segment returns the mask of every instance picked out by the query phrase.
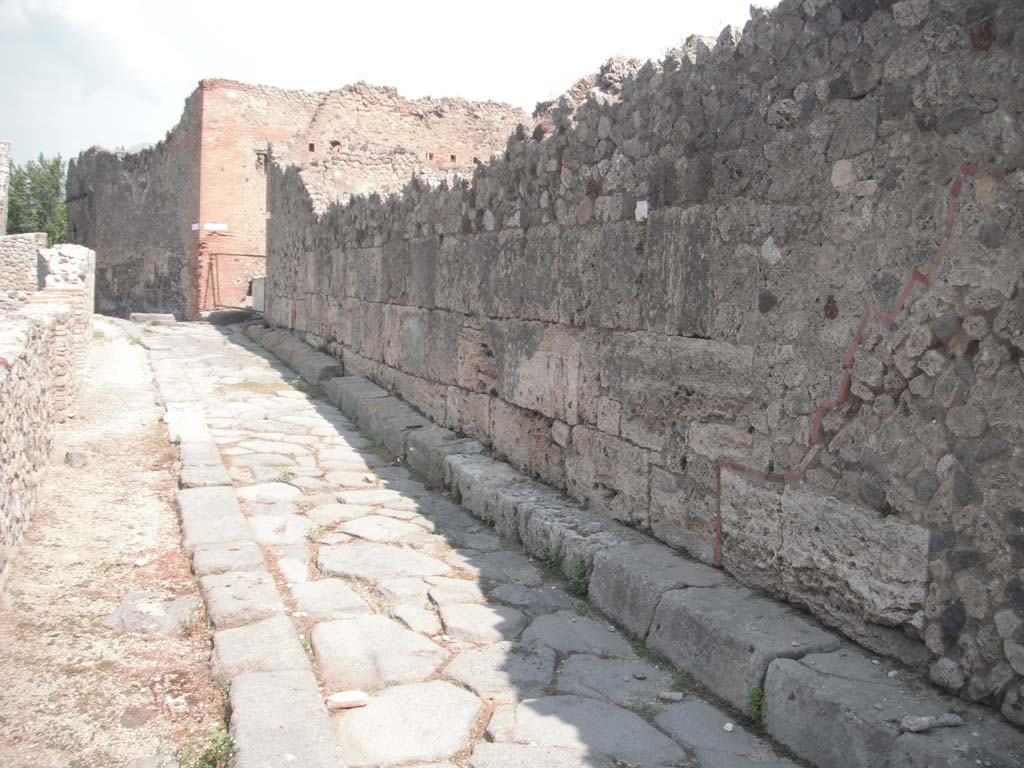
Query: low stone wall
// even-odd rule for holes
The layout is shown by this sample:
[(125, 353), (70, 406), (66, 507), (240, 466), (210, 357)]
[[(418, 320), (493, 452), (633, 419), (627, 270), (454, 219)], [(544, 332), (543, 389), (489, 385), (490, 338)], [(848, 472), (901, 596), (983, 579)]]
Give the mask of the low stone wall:
[(14, 309), (24, 304), (30, 295), (39, 289), (39, 271), (38, 256), (40, 248), (45, 248), (47, 244), (47, 237), (45, 233), (30, 233), (16, 235), (0, 236), (0, 313)]
[(892, 3), (783, 0), (770, 14), (757, 10), (744, 32), (727, 28), (712, 51), (701, 41), (623, 80), (620, 92), (592, 91), (584, 103), (552, 110), (549, 129), (514, 135), (503, 157), (478, 169), (471, 183), (431, 191), (411, 185), (400, 198), (354, 200), (321, 213), (298, 170), (269, 167), (267, 319), (343, 360), (346, 373), (371, 378), (446, 426), (482, 440), (500, 457), (589, 505), (802, 607), (875, 651), (928, 667), (933, 680), (968, 699), (1002, 707), (1007, 717), (1024, 724), (1024, 486), (1024, 377), (1024, 230), (1019, 212), (1024, 198), (1024, 100), (996, 73), (1022, 70), (1024, 6), (1007, 0), (985, 4), (919, 0)]
[[(21, 308), (0, 314), (0, 589), (6, 579), (14, 552), (29, 523), (39, 483), (48, 461), (55, 425), (74, 415), (75, 398), (92, 334), (95, 257), (92, 251), (81, 246), (61, 245), (54, 248), (38, 250), (39, 278), (44, 287), (28, 295)], [(4, 238), (0, 238), (1, 253)]]

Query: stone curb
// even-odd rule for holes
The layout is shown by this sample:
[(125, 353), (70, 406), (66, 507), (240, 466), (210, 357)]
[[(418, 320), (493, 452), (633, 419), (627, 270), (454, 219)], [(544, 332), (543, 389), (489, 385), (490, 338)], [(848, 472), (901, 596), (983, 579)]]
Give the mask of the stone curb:
[[(1024, 766), (1024, 735), (989, 711), (946, 696), (894, 661), (873, 659), (860, 648), (823, 629), (790, 606), (752, 592), (721, 571), (690, 560), (649, 537), (592, 512), (506, 464), (486, 456), (483, 445), (427, 421), (408, 404), (361, 377), (343, 376), (320, 382), (329, 400), (430, 482), (448, 487), (465, 508), (540, 559), (557, 550), (567, 579), (587, 579), (591, 601), (616, 624), (686, 670), (709, 691), (742, 711), (756, 706), (769, 734), (796, 754), (821, 766), (877, 766), (881, 768), (996, 766)], [(284, 360), (297, 357), (301, 341), (289, 332), (251, 324), (244, 335)], [(907, 715), (939, 715), (958, 712), (966, 725), (905, 734), (898, 724)], [(847, 667), (876, 672), (850, 680)]]
[[(214, 628), (211, 662), (213, 677), (229, 684), (230, 731), (238, 749), (233, 768), (260, 768), (283, 765), (335, 768), (344, 764), (315, 675), (247, 519), (242, 513), (235, 488), (208, 428), (205, 413), (188, 381), (175, 368), (149, 356), (160, 403), (164, 408), (169, 441), (178, 445), (181, 474), (177, 499), (182, 529), (182, 547), (192, 558), (192, 570), (199, 581), (209, 619)], [(342, 367), (335, 360), (287, 338), (291, 354), (289, 361), (307, 380), (317, 384), (325, 376), (339, 375)], [(160, 347), (142, 341), (149, 351)]]

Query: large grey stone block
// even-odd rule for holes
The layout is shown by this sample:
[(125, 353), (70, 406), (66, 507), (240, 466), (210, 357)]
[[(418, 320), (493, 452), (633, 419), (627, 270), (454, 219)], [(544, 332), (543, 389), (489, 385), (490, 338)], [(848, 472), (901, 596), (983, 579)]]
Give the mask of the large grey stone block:
[(722, 572), (701, 564), (686, 560), (664, 546), (651, 542), (607, 548), (594, 555), (589, 582), (589, 596), (596, 606), (634, 636), (642, 639), (646, 637), (662, 595), (668, 591), (691, 587), (707, 587), (721, 584), (728, 579)]
[(360, 401), (374, 399), (384, 399), (389, 397), (389, 393), (384, 389), (362, 377), (356, 376), (346, 376), (329, 379), (324, 385), (325, 392), (329, 400), (353, 419), (357, 418)]
[(252, 540), (252, 534), (246, 521), (242, 514), (233, 488), (221, 486), (202, 488), (190, 488), (179, 491), (177, 497), (183, 535), (183, 549), (191, 554), (197, 546)]
[(483, 445), (474, 439), (460, 438), (448, 430), (429, 423), (425, 427), (409, 435), (406, 451), (406, 457), (410, 467), (433, 486), (442, 486), (445, 479), (445, 464), (448, 457), (456, 455), (479, 454), (484, 451)]
[(182, 442), (179, 448), (179, 458), (183, 467), (204, 466), (220, 466), (222, 462), (220, 451), (216, 443), (211, 438), (210, 440)]
[(258, 545), (251, 541), (240, 541), (231, 543), (201, 545), (194, 548), (192, 555), (192, 571), (198, 577), (232, 571), (265, 571), (266, 567), (263, 554)]
[(213, 638), (214, 646), (211, 662), (213, 675), (220, 680), (229, 680), (241, 674), (253, 672), (267, 672), (291, 670), (304, 670), (309, 668), (309, 660), (299, 641), (291, 621), (282, 614), (244, 626), (221, 630), (215, 633)]
[[(877, 663), (854, 647), (838, 652), (808, 655), (799, 660), (781, 659), (771, 662), (765, 683), (763, 707), (765, 725), (771, 736), (813, 764), (838, 768), (889, 767), (965, 768), (977, 765), (1024, 766), (1024, 734), (999, 721), (996, 716), (944, 696), (927, 686), (909, 681), (901, 673), (889, 678), (890, 663)], [(902, 734), (898, 723), (906, 716), (940, 715), (952, 711), (960, 713), (966, 724), (919, 734)]]
[(267, 572), (228, 572), (223, 574), (215, 574), (202, 577), (200, 582), (209, 618), (215, 628), (228, 628), (257, 621), (285, 611), (272, 578)]
[(336, 741), (327, 712), (321, 700), (316, 679), (310, 670), (242, 674), (232, 681), (230, 693), (231, 732), (238, 749), (233, 768), (275, 768), (292, 765), (307, 768), (342, 768), (346, 762)]
[(305, 351), (293, 357), (292, 361), (295, 369), (306, 381), (314, 385), (318, 385), (325, 380), (343, 375), (343, 367), (341, 361), (327, 354), (307, 348)]
[(774, 659), (798, 657), (810, 653), (833, 650), (839, 647), (838, 638), (818, 628), (801, 617), (796, 611), (770, 599), (760, 597), (745, 588), (721, 586), (715, 587), (678, 590), (665, 593), (658, 605), (647, 640), (648, 647), (685, 666), (690, 674), (714, 693), (740, 709), (747, 707), (752, 689), (762, 689), (768, 666)]

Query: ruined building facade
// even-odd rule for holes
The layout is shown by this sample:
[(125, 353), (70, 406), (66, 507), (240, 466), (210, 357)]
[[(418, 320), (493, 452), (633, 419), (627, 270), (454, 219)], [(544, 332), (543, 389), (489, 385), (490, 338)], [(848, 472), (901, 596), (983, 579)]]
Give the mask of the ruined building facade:
[(405, 100), (395, 90), (361, 84), (325, 93), (293, 91), (223, 80), (203, 80), (187, 101), (179, 123), (156, 147), (129, 154), (92, 148), (70, 162), (68, 177), (68, 237), (97, 251), (97, 311), (121, 316), (133, 311), (173, 313), (180, 318), (197, 318), (201, 311), (245, 304), (251, 278), (265, 274), (266, 204), (266, 161), (271, 145), (321, 185), (330, 185), (334, 195), (398, 191), (416, 174), (433, 181), (471, 172), (475, 162), (502, 148), (508, 135), (526, 116), (506, 105), (450, 99)]

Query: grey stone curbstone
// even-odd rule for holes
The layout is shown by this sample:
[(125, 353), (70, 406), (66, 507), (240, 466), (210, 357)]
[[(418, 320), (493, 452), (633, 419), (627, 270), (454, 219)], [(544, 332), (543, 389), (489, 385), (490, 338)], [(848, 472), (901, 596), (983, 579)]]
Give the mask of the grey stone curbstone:
[(475, 440), (459, 437), (450, 431), (428, 422), (424, 428), (411, 433), (408, 438), (406, 456), (409, 466), (433, 486), (443, 486), (445, 481), (445, 468), (448, 457), (456, 455), (473, 455), (480, 454), (485, 450), (483, 445)]
[(214, 647), (211, 662), (214, 677), (225, 682), (244, 673), (298, 670), (306, 670), (310, 668), (309, 660), (297, 637), (291, 620), (284, 616), (280, 615), (243, 626), (216, 631), (213, 638)]
[(221, 465), (207, 465), (205, 466), (183, 466), (180, 475), (180, 484), (182, 488), (195, 488), (219, 486), (232, 486), (232, 481), (226, 469)]
[[(863, 766), (951, 768), (985, 765), (1009, 767), (1024, 765), (1024, 734), (1003, 723), (992, 714), (948, 698), (927, 687), (888, 675), (888, 664), (877, 663), (857, 649), (851, 648), (838, 652), (808, 655), (798, 660), (778, 659), (770, 664), (765, 684), (763, 706), (765, 724), (769, 734), (800, 756), (817, 765), (839, 768), (859, 768)], [(952, 711), (959, 713), (966, 723), (961, 727), (937, 729), (923, 734), (901, 733), (898, 722), (905, 716), (939, 715)]]
[(355, 376), (345, 376), (330, 379), (322, 386), (330, 402), (335, 405), (355, 421), (357, 417), (360, 400), (385, 399), (391, 396), (384, 389), (361, 377)]
[(340, 361), (333, 357), (321, 352), (307, 350), (301, 354), (293, 357), (294, 366), (303, 379), (314, 385), (319, 385), (325, 380), (343, 375), (343, 367)]
[(612, 547), (597, 553), (593, 560), (589, 584), (589, 597), (599, 609), (636, 637), (645, 639), (654, 619), (656, 609), (661, 598), (666, 592), (691, 587), (707, 587), (720, 585), (728, 581), (728, 577), (720, 571), (701, 564), (684, 560), (667, 547), (654, 543), (644, 543)]
[(180, 443), (206, 441), (212, 441), (207, 425), (205, 412), (201, 405), (192, 401), (166, 402), (164, 419), (166, 424), (168, 440), (173, 443)]
[(190, 488), (179, 491), (177, 497), (182, 528), (183, 548), (190, 554), (200, 545), (220, 544), (252, 540), (252, 533), (247, 522), (242, 514), (233, 488), (224, 486), (203, 488)]
[(290, 765), (306, 768), (342, 768), (345, 763), (327, 712), (321, 700), (316, 678), (309, 670), (242, 674), (232, 681), (230, 693), (231, 719), (231, 732), (239, 751), (233, 768), (267, 768)]
[(213, 466), (222, 466), (222, 459), (218, 446), (211, 440), (182, 442), (179, 448), (179, 458), (183, 467)]
[(431, 428), (432, 423), (407, 404), (396, 400), (379, 401), (382, 407), (373, 411), (369, 418), (369, 423), (366, 431), (374, 438), (381, 441), (389, 452), (396, 457), (401, 457), (407, 454), (410, 436), (417, 431)]
[(675, 663), (684, 665), (696, 680), (741, 710), (747, 708), (751, 690), (762, 688), (769, 664), (777, 658), (793, 658), (816, 652), (836, 650), (840, 639), (805, 620), (793, 609), (740, 587), (719, 586), (710, 588), (676, 590), (665, 593), (659, 601), (646, 644)]

